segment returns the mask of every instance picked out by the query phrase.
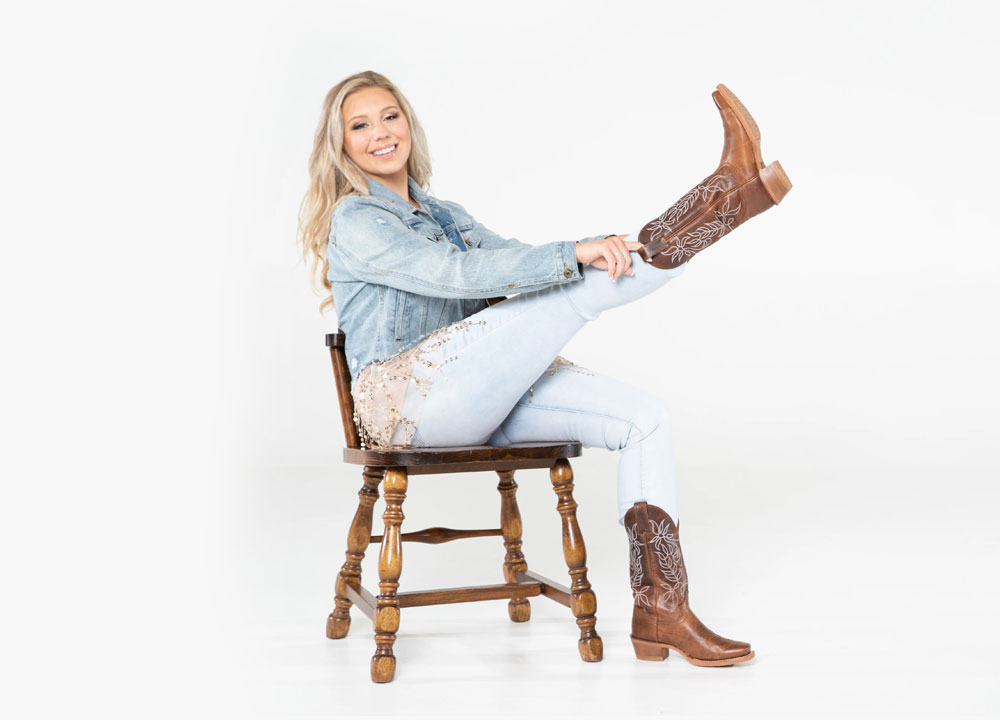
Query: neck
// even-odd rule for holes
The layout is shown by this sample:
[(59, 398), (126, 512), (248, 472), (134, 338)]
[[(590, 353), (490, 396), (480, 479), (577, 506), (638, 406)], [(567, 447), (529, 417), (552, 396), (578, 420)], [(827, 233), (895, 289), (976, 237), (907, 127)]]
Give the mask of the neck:
[(416, 205), (415, 201), (410, 197), (408, 183), (408, 176), (405, 166), (392, 175), (382, 176), (374, 176), (376, 180), (395, 192), (410, 203)]

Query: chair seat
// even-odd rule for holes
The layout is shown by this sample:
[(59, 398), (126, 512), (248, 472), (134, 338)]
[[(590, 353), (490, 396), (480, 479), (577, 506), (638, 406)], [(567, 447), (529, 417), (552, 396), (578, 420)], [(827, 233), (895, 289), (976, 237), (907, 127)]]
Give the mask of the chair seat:
[(344, 461), (353, 464), (374, 467), (406, 467), (409, 474), (446, 473), (529, 468), (551, 468), (557, 459), (576, 457), (582, 455), (582, 447), (580, 442), (548, 443), (531, 442), (497, 446), (411, 447), (364, 449), (347, 447), (344, 451)]

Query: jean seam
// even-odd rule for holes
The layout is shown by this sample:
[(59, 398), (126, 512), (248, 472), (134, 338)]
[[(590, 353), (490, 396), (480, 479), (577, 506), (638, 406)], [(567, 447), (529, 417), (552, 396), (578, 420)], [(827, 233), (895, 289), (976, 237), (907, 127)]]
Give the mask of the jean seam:
[[(629, 419), (594, 411), (576, 409), (557, 406), (551, 406), (541, 405), (535, 402), (525, 403), (520, 401), (515, 403), (515, 407), (522, 407), (526, 408), (567, 412), (607, 418), (626, 422), (635, 427), (634, 423)], [(641, 438), (645, 439), (648, 435)]]

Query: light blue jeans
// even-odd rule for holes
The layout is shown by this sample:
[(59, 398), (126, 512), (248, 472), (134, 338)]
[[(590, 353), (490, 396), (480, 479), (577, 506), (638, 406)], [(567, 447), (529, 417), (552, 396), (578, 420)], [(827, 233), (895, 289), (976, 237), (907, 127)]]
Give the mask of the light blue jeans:
[(578, 441), (584, 446), (620, 451), (618, 474), (618, 523), (624, 526), (624, 514), (635, 502), (644, 500), (662, 508), (678, 521), (677, 489), (668, 413), (663, 404), (639, 388), (615, 378), (568, 364), (546, 372), (557, 354), (578, 331), (604, 311), (646, 296), (680, 274), (686, 265), (673, 269), (660, 269), (646, 263), (635, 251), (631, 252), (633, 275), (623, 275), (613, 282), (606, 271), (588, 267), (581, 280), (536, 291), (519, 293), (466, 319), (481, 322), (453, 334), (426, 356), (431, 364), (414, 363), (413, 376), (432, 378), (426, 399), (411, 383), (403, 402), (402, 414), (417, 423), (411, 445), (422, 447), (507, 444), (538, 441)]

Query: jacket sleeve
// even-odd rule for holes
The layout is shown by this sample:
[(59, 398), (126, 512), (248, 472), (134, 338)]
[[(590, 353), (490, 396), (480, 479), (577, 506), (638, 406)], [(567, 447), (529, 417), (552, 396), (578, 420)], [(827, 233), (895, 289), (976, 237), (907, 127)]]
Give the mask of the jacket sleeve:
[[(471, 221), (474, 230), (481, 239), (480, 247), (490, 249), (514, 247), (533, 247), (514, 238), (505, 238), (492, 231), (473, 217), (462, 205), (454, 201), (445, 201), (439, 200), (438, 202), (447, 205), (450, 209), (459, 211)], [(580, 242), (602, 239), (609, 236), (606, 234), (582, 238)]]
[(447, 240), (433, 239), (410, 227), (378, 199), (370, 196), (350, 196), (341, 202), (332, 215), (330, 245), (331, 265), (361, 281), (389, 286), (425, 296), (452, 298), (487, 298), (520, 291), (541, 289), (556, 284), (572, 282), (583, 276), (575, 255), (575, 241), (557, 241), (535, 246), (514, 241), (462, 250)]

